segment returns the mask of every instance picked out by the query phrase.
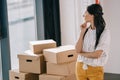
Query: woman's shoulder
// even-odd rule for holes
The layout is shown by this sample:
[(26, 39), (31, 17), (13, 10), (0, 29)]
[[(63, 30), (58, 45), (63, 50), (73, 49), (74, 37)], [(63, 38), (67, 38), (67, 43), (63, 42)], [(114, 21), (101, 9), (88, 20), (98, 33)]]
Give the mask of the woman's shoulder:
[(109, 28), (105, 28), (101, 35), (101, 37), (102, 37), (106, 38), (110, 36), (110, 29)]
[(104, 34), (110, 33), (110, 29), (109, 28), (105, 28), (103, 31), (103, 35)]

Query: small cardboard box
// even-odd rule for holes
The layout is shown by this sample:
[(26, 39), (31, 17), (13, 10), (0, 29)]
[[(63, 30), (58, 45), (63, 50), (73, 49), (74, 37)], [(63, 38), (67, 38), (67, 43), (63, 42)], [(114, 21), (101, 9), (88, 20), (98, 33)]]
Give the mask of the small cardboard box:
[(48, 49), (44, 49), (43, 52), (45, 59), (45, 61), (47, 61), (51, 63), (56, 63), (56, 64), (68, 62), (76, 61), (77, 57), (77, 54), (74, 46), (72, 45), (65, 45), (67, 46), (62, 46), (54, 48)]
[(46, 61), (45, 63), (43, 54), (36, 55), (36, 54), (31, 53), (27, 54), (29, 53), (25, 53), (23, 54), (18, 54), (19, 62), (19, 68), (20, 72), (33, 73), (40, 74), (41, 73), (45, 73), (46, 71)]
[(67, 76), (73, 74), (75, 74), (75, 63), (77, 62), (71, 62), (62, 64), (58, 64), (52, 63), (47, 62), (47, 74), (58, 75)]
[(56, 47), (56, 42), (53, 40), (41, 40), (39, 41), (30, 41), (30, 49), (36, 54), (38, 54), (43, 53), (43, 49), (54, 48)]
[(39, 80), (39, 75), (30, 73), (22, 73), (18, 71), (20, 70), (9, 70), (9, 80)]
[(64, 76), (52, 75), (45, 74), (41, 74), (40, 76), (39, 74), (39, 80), (66, 80)]

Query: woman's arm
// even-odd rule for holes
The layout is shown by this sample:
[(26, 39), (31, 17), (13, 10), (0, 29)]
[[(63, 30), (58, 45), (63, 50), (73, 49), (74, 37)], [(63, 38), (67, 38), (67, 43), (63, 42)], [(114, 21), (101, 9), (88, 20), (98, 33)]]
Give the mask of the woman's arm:
[(79, 39), (76, 44), (75, 49), (76, 47), (76, 52), (79, 53), (82, 51), (83, 44), (83, 40), (84, 34), (86, 30), (86, 24), (88, 23), (85, 23), (80, 26), (81, 27), (81, 31)]
[(83, 43), (83, 39), (84, 33), (85, 32), (81, 31), (79, 39), (76, 44), (75, 49), (76, 47), (76, 52), (78, 53), (82, 52)]
[(99, 58), (103, 52), (106, 54), (109, 52), (110, 42), (111, 38), (110, 37), (110, 33), (109, 29), (105, 29), (100, 38), (99, 44), (97, 46), (94, 52), (84, 52), (78, 53), (81, 55), (88, 58)]
[(83, 52), (79, 53), (80, 55), (88, 58), (95, 58), (93, 59), (98, 58), (99, 58), (103, 52), (103, 50), (97, 50), (93, 52)]

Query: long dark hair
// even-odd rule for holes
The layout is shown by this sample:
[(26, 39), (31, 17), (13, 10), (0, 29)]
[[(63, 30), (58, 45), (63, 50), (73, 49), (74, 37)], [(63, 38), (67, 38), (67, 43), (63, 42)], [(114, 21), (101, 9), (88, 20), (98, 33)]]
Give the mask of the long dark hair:
[[(102, 8), (100, 4), (93, 4), (87, 7), (87, 9), (88, 13), (92, 15), (94, 15), (94, 25), (96, 28), (96, 39), (95, 48), (96, 48), (99, 42), (100, 37), (106, 25), (106, 24), (102, 15), (103, 15)], [(86, 33), (85, 32), (85, 34), (86, 34)]]

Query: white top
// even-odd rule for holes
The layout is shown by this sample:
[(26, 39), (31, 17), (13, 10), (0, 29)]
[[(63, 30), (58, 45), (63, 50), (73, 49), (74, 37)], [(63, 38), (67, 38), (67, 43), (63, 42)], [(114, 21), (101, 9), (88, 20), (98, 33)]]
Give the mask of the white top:
[[(97, 50), (103, 50), (103, 52), (101, 56), (100, 57), (100, 58), (95, 59), (91, 58), (87, 58), (83, 56), (82, 57), (79, 53), (77, 60), (77, 62), (82, 62), (87, 65), (96, 66), (104, 66), (104, 65), (106, 62), (108, 58), (108, 56), (110, 45), (110, 30), (108, 29), (104, 29), (103, 33), (102, 33), (98, 44), (95, 50), (95, 47), (94, 49), (96, 38), (96, 30), (91, 30), (93, 29), (89, 28), (84, 38), (83, 45), (83, 49), (82, 50), (86, 52), (93, 52)], [(83, 65), (84, 67), (83, 68), (87, 67), (84, 65)]]

